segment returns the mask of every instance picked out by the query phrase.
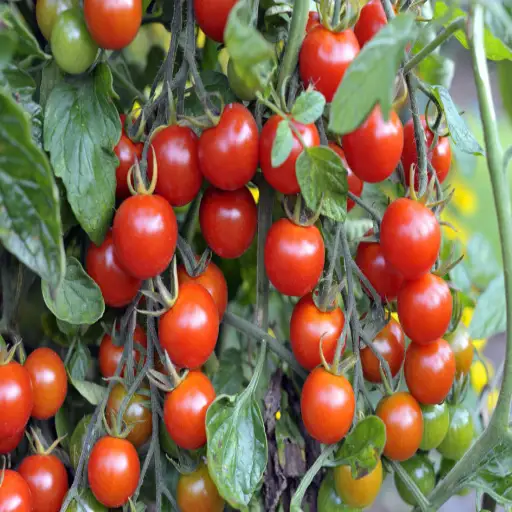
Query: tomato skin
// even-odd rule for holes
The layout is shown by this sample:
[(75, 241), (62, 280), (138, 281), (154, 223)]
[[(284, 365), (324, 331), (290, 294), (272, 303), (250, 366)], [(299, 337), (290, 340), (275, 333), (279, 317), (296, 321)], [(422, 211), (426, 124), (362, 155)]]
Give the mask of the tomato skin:
[(37, 0), (36, 5), (36, 17), (38, 25), (43, 35), (47, 41), (50, 41), (53, 28), (58, 16), (63, 12), (71, 8), (80, 6), (78, 0)]
[(354, 28), (355, 34), (361, 47), (362, 48), (367, 42), (371, 40), (380, 29), (387, 24), (387, 18), (381, 3), (380, 0), (370, 0), (361, 10), (357, 21)]
[(43, 455), (37, 454), (26, 457), (22, 462), (18, 470), (20, 474), (25, 480), (30, 488), (33, 504), (32, 512), (59, 512), (67, 492), (69, 488), (68, 475), (63, 463), (55, 455)]
[(214, 3), (209, 0), (194, 0), (194, 9), (196, 22), (204, 33), (210, 38), (220, 43), (224, 42), (224, 32), (229, 14), (231, 10), (238, 0), (218, 0)]
[(380, 490), (383, 480), (383, 470), (380, 458), (375, 468), (365, 476), (359, 479), (353, 479), (350, 466), (338, 466), (334, 468), (334, 478), (336, 491), (344, 503), (353, 507), (363, 508), (368, 507), (374, 502)]
[(257, 225), (257, 209), (252, 195), (246, 187), (233, 191), (224, 191), (210, 187), (205, 192), (201, 201), (199, 216), (201, 231), (208, 245), (214, 253), (223, 258), (231, 259), (240, 257), (250, 246), (256, 233)]
[(321, 24), (320, 20), (320, 16), (318, 12), (316, 11), (310, 11), (308, 15), (308, 19), (306, 27), (306, 33), (308, 33), (314, 28), (320, 25)]
[(137, 34), (142, 21), (142, 0), (124, 0), (120, 2), (117, 0), (84, 0), (84, 14), (88, 29), (92, 37), (102, 49), (120, 50), (130, 44)]
[(454, 353), (456, 365), (456, 376), (467, 375), (470, 371), (473, 360), (474, 351), (472, 341), (469, 335), (468, 329), (461, 322), (455, 331), (455, 332), (446, 336), (446, 340), (448, 341)]
[(109, 231), (101, 245), (97, 246), (93, 243), (90, 244), (86, 256), (86, 271), (100, 288), (106, 305), (113, 307), (123, 307), (129, 304), (136, 296), (142, 284), (141, 280), (131, 276), (124, 269), (120, 267), (115, 258), (112, 232)]
[[(424, 455), (417, 455), (403, 462), (402, 466), (421, 491), (424, 496), (428, 496), (434, 488), (436, 483), (436, 477), (434, 467), (431, 461)], [(397, 491), (404, 502), (412, 506), (416, 506), (417, 504), (415, 497), (400, 477), (396, 471), (395, 473), (394, 480)]]
[(129, 274), (142, 280), (151, 278), (163, 272), (171, 262), (176, 247), (178, 230), (176, 217), (172, 208), (166, 200), (160, 196), (138, 195), (126, 199), (121, 205), (115, 214), (112, 231), (115, 257), (118, 262)]
[(386, 427), (386, 444), (383, 452), (385, 456), (397, 461), (405, 461), (414, 455), (420, 446), (423, 432), (423, 420), (420, 406), (414, 397), (408, 393), (404, 392), (399, 392), (390, 396), (384, 397), (379, 403), (376, 410), (376, 415), (382, 419)]
[(0, 511), (5, 512), (33, 512), (33, 501), (30, 489), (27, 483), (21, 475), (16, 471), (5, 469), (2, 482), (0, 486)]
[(438, 447), (448, 432), (449, 424), (449, 410), (447, 404), (444, 402), (440, 404), (430, 405), (421, 405), (423, 420), (423, 434), (420, 449), (424, 451), (429, 451)]
[(267, 274), (271, 282), (280, 293), (290, 296), (302, 296), (312, 291), (321, 276), (325, 261), (325, 249), (324, 242), (319, 230), (316, 226), (304, 227), (296, 225), (287, 219), (280, 219), (271, 226), (265, 243), (264, 260)]
[(290, 325), (290, 340), (292, 349), (296, 359), (305, 368), (310, 370), (321, 364), (320, 353), (320, 345), (321, 339), (323, 353), (327, 362), (331, 363), (335, 353), (337, 341), (341, 335), (345, 321), (344, 312), (338, 307), (330, 311), (323, 312), (316, 307), (311, 292), (300, 299), (293, 309)]
[(218, 309), (210, 293), (201, 285), (194, 283), (185, 283), (179, 287), (178, 299), (172, 308), (159, 318), (159, 336), (162, 349), (168, 352), (169, 356), (174, 363), (183, 368), (197, 368), (204, 364), (212, 353), (215, 347), (219, 331), (219, 318)]
[(137, 157), (137, 153), (135, 145), (128, 137), (127, 135), (123, 133), (117, 145), (115, 146), (114, 151), (120, 163), (116, 169), (116, 197), (119, 199), (125, 199), (131, 196), (128, 186), (128, 176), (130, 168), (135, 164)]
[(400, 198), (390, 204), (383, 215), (380, 233), (380, 242), (385, 260), (408, 280), (415, 279), (429, 272), (438, 257), (441, 243), (441, 231), (439, 223), (432, 211), (419, 203), (407, 198)]
[(33, 393), (30, 375), (26, 368), (13, 360), (5, 365), (0, 366), (0, 409), (2, 413), (0, 416), (0, 439), (12, 437), (23, 431), (30, 417), (33, 407), (34, 402)]
[(88, 482), (91, 490), (100, 503), (110, 508), (122, 507), (134, 493), (137, 487), (140, 474), (140, 462), (134, 446), (128, 440), (106, 436), (97, 441), (91, 451), (88, 466)]
[[(259, 150), (260, 165), (266, 180), (274, 189), (284, 194), (295, 194), (301, 191), (297, 180), (295, 167), (297, 159), (303, 150), (301, 143), (295, 134), (293, 134), (293, 145), (290, 154), (283, 164), (277, 167), (272, 166), (271, 156), (273, 143), (275, 139), (278, 126), (282, 119), (279, 115), (274, 115), (268, 119), (263, 128), (260, 137)], [(306, 147), (320, 146), (320, 137), (317, 129), (314, 124), (305, 125), (291, 119), (291, 122), (299, 132), (303, 139)]]
[[(373, 341), (374, 345), (377, 350), (384, 358), (388, 362), (392, 376), (395, 377), (398, 373), (404, 360), (405, 348), (405, 343), (404, 334), (399, 323), (392, 318), (387, 325), (379, 332)], [(380, 365), (379, 361), (369, 347), (365, 347), (360, 352), (361, 361), (363, 370), (364, 378), (368, 381), (374, 383), (380, 383), (382, 380), (379, 369)]]
[(449, 326), (453, 307), (453, 300), (448, 286), (444, 280), (433, 274), (427, 274), (414, 281), (407, 281), (399, 291), (397, 301), (397, 310), (404, 333), (415, 343), (420, 344), (428, 344), (443, 336)]
[(25, 432), (26, 431), (22, 430), (20, 432), (10, 437), (0, 439), (0, 455), (5, 455), (15, 450), (21, 442), (24, 436)]
[(351, 427), (355, 410), (355, 399), (352, 387), (347, 379), (342, 375), (337, 376), (328, 372), (322, 367), (317, 367), (308, 376), (303, 386), (301, 398), (301, 412), (304, 425), (310, 436), (322, 443), (327, 444), (337, 443), (345, 436)]
[(471, 445), (474, 437), (474, 428), (473, 419), (469, 410), (464, 405), (458, 405), (454, 406), (449, 406), (450, 418), (450, 422), (447, 434), (437, 449), (445, 458), (456, 461), (460, 459), (464, 455)]
[(225, 504), (224, 499), (220, 496), (216, 487), (208, 472), (208, 468), (202, 463), (193, 473), (180, 475), (177, 487), (177, 498), (178, 507), (181, 512), (223, 512)]
[(215, 399), (216, 395), (214, 388), (207, 376), (199, 371), (190, 371), (184, 380), (171, 392), (167, 394), (164, 404), (164, 420), (167, 431), (174, 442), (182, 448), (190, 450), (199, 448), (206, 443), (206, 428), (205, 421), (207, 409)]

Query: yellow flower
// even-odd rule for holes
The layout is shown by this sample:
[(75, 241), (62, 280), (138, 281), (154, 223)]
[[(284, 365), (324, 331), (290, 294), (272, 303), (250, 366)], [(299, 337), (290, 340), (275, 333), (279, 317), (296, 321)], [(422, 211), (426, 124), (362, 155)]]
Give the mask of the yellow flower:
[(487, 405), (489, 413), (493, 412), (496, 406), (498, 399), (499, 394), (499, 390), (495, 389), (494, 389), (489, 392), (489, 393), (487, 397)]
[(454, 187), (455, 191), (453, 196), (452, 203), (460, 212), (466, 216), (472, 215), (476, 212), (477, 206), (477, 199), (476, 195), (473, 190), (461, 181), (457, 181)]
[(494, 375), (494, 368), (492, 362), (486, 358), (484, 358), (485, 364), (481, 360), (477, 360), (472, 364), (470, 372), (470, 377), (471, 385), (477, 394), (480, 394), (485, 385), (487, 385), (490, 379), (492, 379)]

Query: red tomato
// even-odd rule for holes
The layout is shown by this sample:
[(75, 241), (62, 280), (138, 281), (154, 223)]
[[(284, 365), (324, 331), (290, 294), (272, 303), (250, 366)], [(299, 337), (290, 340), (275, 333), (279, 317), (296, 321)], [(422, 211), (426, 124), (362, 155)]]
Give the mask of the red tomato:
[(217, 0), (213, 2), (210, 0), (194, 0), (194, 7), (196, 22), (204, 33), (210, 38), (218, 42), (224, 42), (224, 32), (228, 17), (231, 10), (238, 0)]
[(113, 307), (122, 307), (127, 305), (135, 298), (142, 284), (141, 280), (131, 276), (122, 268), (118, 264), (114, 256), (114, 249), (112, 233), (110, 230), (101, 245), (97, 246), (92, 243), (89, 246), (86, 257), (86, 270), (93, 280), (97, 283), (101, 290), (106, 305)]
[[(392, 318), (384, 328), (378, 333), (373, 342), (376, 349), (383, 357), (388, 362), (392, 376), (395, 377), (398, 373), (404, 360), (405, 346), (404, 334), (399, 323)], [(362, 366), (365, 379), (374, 383), (382, 383), (381, 375), (379, 370), (380, 366), (379, 360), (369, 347), (365, 347), (360, 352)]]
[(164, 271), (170, 263), (175, 251), (178, 233), (176, 217), (172, 208), (166, 200), (160, 196), (146, 195), (137, 195), (125, 200), (115, 214), (112, 231), (115, 257), (118, 262), (129, 274), (140, 279), (148, 279), (156, 276)]
[[(165, 128), (158, 132), (152, 140), (151, 144), (156, 156), (158, 175), (157, 183), (155, 192), (165, 198), (173, 206), (183, 206), (189, 203), (199, 193), (202, 183), (202, 174), (199, 166), (198, 151), (198, 138), (190, 128), (173, 125)], [(153, 175), (153, 155), (151, 151), (148, 160), (148, 178), (151, 179)]]
[(68, 475), (63, 463), (55, 455), (48, 455), (36, 454), (25, 458), (20, 465), (18, 470), (20, 474), (26, 481), (31, 491), (33, 505), (32, 512), (59, 512), (67, 492), (69, 488)]
[(88, 480), (90, 488), (97, 500), (108, 508), (122, 507), (134, 493), (137, 487), (140, 475), (140, 462), (135, 448), (128, 440), (105, 436), (96, 443), (91, 451), (88, 463)]
[(99, 46), (105, 49), (119, 50), (127, 46), (136, 36), (142, 21), (142, 0), (124, 0), (121, 2), (117, 0), (84, 0), (84, 14), (86, 23), (91, 36)]
[(400, 290), (397, 299), (397, 309), (401, 325), (405, 333), (414, 343), (425, 344), (433, 342), (444, 335), (449, 325), (452, 313), (453, 302), (449, 287), (444, 280), (434, 274), (427, 274), (416, 280), (406, 282)]
[(296, 225), (287, 219), (279, 219), (269, 230), (265, 245), (264, 261), (267, 274), (271, 282), (280, 293), (291, 296), (302, 296), (313, 290), (321, 276), (325, 260), (325, 246), (319, 230), (315, 226), (303, 227)]
[[(295, 134), (293, 134), (293, 147), (286, 161), (278, 167), (273, 167), (271, 160), (272, 147), (275, 139), (278, 126), (282, 120), (281, 116), (275, 115), (268, 119), (263, 128), (260, 136), (259, 151), (260, 165), (266, 180), (276, 190), (284, 194), (295, 194), (301, 191), (297, 180), (295, 167), (297, 159), (302, 152), (303, 148), (301, 143)], [(320, 137), (317, 129), (314, 124), (305, 125), (292, 120), (293, 125), (296, 127), (303, 139), (306, 146), (311, 147), (320, 145)]]
[(411, 343), (407, 350), (404, 367), (404, 373), (407, 385), (410, 392), (418, 402), (422, 404), (433, 405), (440, 403), (446, 398), (450, 390), (454, 380), (456, 371), (456, 366), (455, 357), (452, 350), (447, 342), (441, 338), (427, 345), (419, 345), (415, 343)]
[(33, 512), (33, 502), (30, 489), (27, 483), (19, 473), (15, 471), (6, 469), (3, 473), (3, 479), (0, 485), (0, 512)]
[(330, 444), (339, 442), (347, 433), (352, 425), (355, 409), (355, 399), (353, 389), (349, 382), (344, 376), (331, 374), (322, 367), (317, 367), (309, 374), (303, 386), (301, 398), (301, 414), (306, 429), (310, 435), (321, 443)]
[(244, 105), (237, 103), (226, 105), (223, 111), (218, 125), (203, 131), (199, 141), (198, 151), (200, 167), (205, 178), (214, 186), (220, 189), (231, 191), (239, 189), (245, 185), (253, 178), (258, 166), (258, 128), (255, 120), (251, 113)]
[(130, 192), (128, 186), (128, 176), (130, 168), (135, 164), (137, 157), (137, 152), (134, 143), (123, 133), (118, 143), (114, 149), (115, 154), (119, 160), (119, 164), (116, 170), (116, 197), (119, 199), (123, 199), (130, 196)]
[(215, 347), (219, 331), (219, 316), (218, 309), (212, 297), (204, 287), (195, 283), (186, 283), (180, 286), (178, 299), (172, 308), (159, 318), (159, 336), (162, 349), (167, 351), (171, 360), (181, 368), (197, 368), (204, 364), (212, 353)]
[(341, 32), (333, 32), (320, 25), (311, 30), (306, 36), (301, 47), (299, 58), (299, 66), (300, 76), (306, 88), (311, 84), (326, 97), (327, 102), (331, 102), (338, 87), (342, 80), (346, 70), (359, 52), (360, 48), (358, 41), (352, 30), (348, 29)]
[(386, 210), (382, 219), (380, 234), (380, 241), (383, 254), (387, 262), (407, 279), (415, 279), (429, 272), (438, 257), (441, 243), (441, 231), (439, 223), (432, 211), (420, 203), (406, 198), (400, 198), (391, 203)]
[(216, 393), (208, 377), (199, 371), (191, 371), (181, 383), (171, 392), (167, 394), (164, 404), (164, 421), (168, 434), (176, 444), (182, 448), (190, 450), (201, 448), (206, 442), (206, 430), (205, 421), (207, 409), (215, 399)]
[(0, 418), (0, 439), (8, 438), (18, 435), (20, 431), (23, 431), (30, 417), (33, 407), (34, 400), (30, 375), (26, 368), (14, 361), (8, 363), (0, 366), (0, 411), (2, 411)]
[(386, 442), (384, 450), (384, 455), (394, 460), (401, 461), (407, 460), (415, 454), (419, 447), (422, 439), (423, 431), (423, 419), (421, 409), (418, 403), (413, 396), (405, 392), (399, 392), (390, 396), (384, 397), (379, 403), (376, 410), (376, 415), (380, 417), (386, 426)]
[(20, 432), (10, 437), (7, 437), (0, 439), (0, 455), (5, 455), (13, 451), (17, 448), (24, 436), (25, 432), (26, 431), (22, 430)]
[(199, 219), (202, 233), (209, 247), (218, 255), (223, 258), (239, 258), (250, 246), (256, 233), (257, 225), (257, 209), (252, 195), (246, 187), (233, 191), (224, 191), (210, 187), (205, 192), (201, 201), (199, 213)]
[(321, 24), (320, 16), (318, 12), (316, 11), (310, 11), (308, 15), (308, 21), (306, 27), (306, 33), (309, 33), (312, 29)]
[(304, 368), (311, 370), (321, 363), (320, 354), (320, 342), (322, 342), (322, 348), (325, 359), (331, 364), (335, 353), (337, 342), (342, 332), (345, 320), (343, 312), (338, 306), (331, 311), (322, 312), (316, 307), (311, 293), (304, 296), (295, 306), (291, 317), (290, 330), (290, 340), (293, 352), (297, 360)]
[(387, 18), (384, 10), (382, 6), (381, 0), (371, 0), (365, 5), (364, 5), (360, 12), (358, 20), (354, 28), (354, 32), (362, 48), (369, 40), (371, 40), (380, 29), (387, 24)]

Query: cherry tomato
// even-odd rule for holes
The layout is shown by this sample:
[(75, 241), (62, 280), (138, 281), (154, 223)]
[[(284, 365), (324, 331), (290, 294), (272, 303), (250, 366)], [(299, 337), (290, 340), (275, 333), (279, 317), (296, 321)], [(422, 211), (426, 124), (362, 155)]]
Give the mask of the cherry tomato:
[(432, 211), (418, 202), (405, 198), (399, 198), (389, 205), (384, 214), (381, 225), (380, 236), (381, 247), (386, 261), (407, 279), (415, 279), (429, 272), (438, 257), (441, 243), (441, 232), (439, 223)]
[(3, 479), (0, 484), (0, 511), (5, 512), (33, 512), (33, 502), (30, 489), (27, 483), (21, 475), (16, 471), (5, 469), (3, 475)]
[(357, 21), (354, 28), (355, 34), (361, 47), (363, 47), (367, 42), (371, 40), (380, 29), (387, 24), (387, 19), (380, 0), (370, 0), (361, 10)]
[(171, 392), (167, 394), (164, 404), (164, 420), (167, 431), (174, 442), (182, 448), (190, 450), (199, 448), (206, 443), (206, 430), (205, 421), (207, 409), (215, 399), (216, 395), (214, 388), (207, 376), (198, 371), (190, 371), (183, 381)]
[(308, 15), (308, 19), (306, 27), (306, 34), (308, 33), (314, 28), (320, 25), (321, 23), (320, 16), (318, 12), (316, 11), (310, 11)]
[(423, 420), (423, 434), (420, 449), (424, 451), (429, 451), (438, 447), (443, 440), (447, 433), (449, 425), (449, 410), (447, 404), (444, 402), (440, 404), (430, 405), (421, 405)]
[[(329, 143), (329, 147), (335, 151), (340, 157), (347, 172), (347, 178), (348, 188), (350, 192), (359, 197), (361, 197), (363, 190), (364, 183), (354, 174), (347, 162), (343, 149), (337, 145), (333, 143)], [(347, 203), (347, 212), (349, 212), (355, 205), (354, 201), (348, 198)]]
[(264, 259), (266, 271), (271, 282), (280, 293), (291, 296), (302, 296), (313, 290), (321, 276), (325, 260), (325, 246), (319, 230), (315, 226), (303, 227), (296, 225), (287, 219), (281, 219), (273, 224), (268, 233), (265, 245)]
[(457, 461), (464, 455), (471, 445), (474, 437), (474, 428), (473, 419), (469, 410), (464, 405), (456, 405), (454, 406), (449, 406), (450, 420), (448, 431), (445, 437), (437, 449), (445, 458)]
[(384, 257), (381, 244), (375, 243), (361, 242), (358, 247), (355, 260), (360, 269), (383, 300), (391, 301), (395, 299), (404, 281), (400, 273), (391, 266)]
[(315, 88), (325, 96), (327, 102), (331, 102), (338, 87), (342, 80), (346, 70), (359, 52), (360, 48), (358, 41), (352, 30), (348, 29), (341, 32), (333, 32), (318, 24), (306, 35), (301, 48), (299, 58), (299, 67), (300, 75), (305, 87), (313, 84)]
[(140, 462), (134, 446), (128, 440), (105, 436), (96, 443), (91, 451), (88, 463), (88, 482), (93, 493), (100, 503), (110, 508), (122, 507), (133, 494), (137, 487), (140, 475)]
[(348, 506), (344, 505), (334, 486), (334, 480), (333, 471), (328, 471), (322, 482), (318, 493), (317, 502), (317, 512), (344, 512), (345, 510), (350, 511)]
[(357, 479), (353, 478), (350, 466), (337, 466), (334, 470), (334, 478), (336, 491), (344, 503), (353, 507), (363, 508), (368, 507), (374, 502), (380, 490), (383, 479), (383, 470), (380, 458), (375, 468), (364, 477)]
[(390, 396), (384, 397), (377, 406), (376, 415), (380, 417), (386, 426), (386, 444), (384, 450), (384, 455), (394, 460), (401, 461), (407, 460), (415, 454), (419, 447), (421, 442), (423, 431), (423, 420), (419, 404), (413, 396), (405, 392), (399, 392)]
[[(115, 345), (112, 338), (109, 334), (105, 334), (101, 340), (99, 352), (99, 365), (101, 374), (105, 378), (109, 378), (114, 376), (118, 365), (121, 359), (124, 347)], [(133, 339), (134, 344), (137, 343), (144, 348), (147, 348), (147, 339), (146, 334), (142, 328), (138, 325), (137, 325), (134, 332)], [(136, 363), (140, 362), (141, 353), (134, 348), (133, 352), (133, 356)], [(125, 368), (122, 369), (121, 376), (123, 376), (125, 372)]]
[[(436, 481), (435, 471), (432, 462), (424, 455), (417, 455), (403, 462), (402, 466), (423, 494), (424, 496), (428, 496), (435, 487)], [(396, 488), (403, 501), (412, 506), (416, 506), (417, 502), (414, 496), (397, 472), (395, 472), (394, 480)]]
[(231, 10), (238, 0), (216, 0), (214, 4), (209, 0), (194, 0), (194, 9), (196, 21), (203, 32), (210, 38), (218, 42), (224, 42), (224, 32), (228, 17)]
[(84, 73), (95, 61), (98, 51), (98, 47), (88, 32), (81, 10), (77, 8), (73, 8), (63, 12), (57, 18), (52, 30), (51, 39), (52, 54), (59, 67), (67, 73), (74, 74)]
[(219, 315), (219, 319), (222, 319), (227, 306), (228, 298), (228, 288), (224, 275), (218, 266), (214, 263), (211, 260), (203, 273), (196, 277), (189, 276), (184, 265), (178, 265), (178, 281), (180, 285), (190, 282), (198, 284), (204, 287), (210, 294), (218, 309)]
[(54, 455), (47, 455), (37, 454), (26, 457), (22, 462), (18, 470), (20, 474), (26, 481), (31, 491), (33, 505), (32, 512), (59, 512), (67, 492), (69, 488), (68, 475), (63, 463)]
[(473, 360), (473, 353), (474, 353), (472, 341), (469, 335), (468, 329), (461, 322), (455, 331), (455, 332), (446, 336), (446, 339), (449, 343), (455, 357), (456, 367), (456, 376), (467, 375), (470, 371)]
[[(148, 407), (143, 403), (148, 401), (148, 397), (136, 393), (129, 401), (122, 419), (127, 428), (132, 428), (126, 438), (126, 439), (137, 448), (143, 445), (149, 438), (152, 432), (152, 414)], [(110, 426), (113, 426), (113, 420), (117, 422), (117, 416), (127, 392), (125, 386), (118, 382), (113, 388), (108, 399), (105, 412), (107, 420)]]
[(347, 433), (352, 425), (355, 409), (355, 399), (352, 387), (348, 380), (342, 375), (337, 376), (328, 372), (322, 367), (317, 367), (309, 374), (303, 386), (301, 398), (301, 412), (304, 425), (310, 436), (324, 444), (331, 444), (339, 442)]
[(233, 191), (224, 191), (210, 187), (205, 192), (201, 201), (199, 213), (199, 219), (202, 233), (209, 247), (220, 257), (232, 259), (240, 257), (250, 246), (256, 233), (257, 225), (257, 209), (252, 195), (246, 187)]
[(391, 110), (389, 119), (385, 121), (382, 115), (380, 107), (377, 105), (362, 124), (356, 130), (342, 137), (342, 143), (347, 161), (353, 172), (358, 178), (366, 182), (374, 183), (383, 181), (391, 175), (400, 161), (403, 145), (403, 128), (397, 113)]
[(220, 496), (216, 487), (208, 472), (208, 468), (202, 463), (195, 471), (189, 474), (181, 474), (178, 481), (177, 490), (177, 501), (180, 512), (223, 512), (225, 504), (224, 499)]
[(128, 186), (128, 176), (130, 168), (135, 164), (137, 157), (137, 153), (135, 145), (129, 138), (128, 136), (123, 133), (118, 143), (114, 149), (115, 154), (119, 160), (119, 164), (116, 170), (116, 197), (119, 199), (124, 199), (130, 196), (130, 192)]
[(414, 281), (407, 281), (398, 292), (397, 307), (400, 322), (405, 333), (415, 344), (428, 344), (443, 336), (449, 325), (452, 313), (453, 303), (449, 287), (444, 280), (433, 274), (427, 274)]
[(227, 71), (227, 75), (230, 89), (233, 91), (238, 98), (244, 101), (253, 101), (256, 97), (256, 93), (257, 91), (246, 84), (239, 74), (232, 58), (228, 62)]
[(156, 276), (164, 271), (170, 263), (175, 251), (178, 232), (176, 217), (172, 208), (166, 200), (160, 196), (146, 195), (136, 195), (125, 200), (115, 214), (112, 231), (115, 257), (118, 262), (129, 274), (140, 279), (148, 279)]
[[(260, 165), (266, 180), (274, 189), (284, 194), (295, 194), (301, 191), (296, 176), (296, 162), (303, 149), (302, 144), (294, 133), (292, 149), (287, 159), (279, 167), (273, 167), (271, 159), (272, 149), (279, 123), (282, 121), (282, 117), (275, 115), (270, 117), (263, 127), (260, 137), (259, 150)], [(291, 119), (291, 122), (301, 135), (306, 147), (311, 147), (320, 145), (320, 137), (317, 129), (314, 124), (305, 125)]]
[(0, 439), (17, 435), (21, 431), (23, 431), (30, 417), (33, 407), (34, 402), (33, 393), (30, 375), (26, 368), (14, 361), (8, 363), (0, 366), (0, 410), (2, 413), (0, 416)]
[(293, 352), (297, 360), (304, 368), (311, 370), (321, 363), (320, 352), (320, 344), (322, 344), (322, 351), (327, 362), (331, 363), (335, 353), (337, 342), (341, 335), (345, 321), (343, 311), (337, 306), (330, 311), (323, 312), (316, 307), (311, 292), (300, 299), (293, 309), (290, 326), (290, 340)]
[(198, 151), (200, 167), (205, 178), (214, 186), (223, 190), (233, 191), (239, 189), (245, 185), (253, 178), (258, 166), (258, 128), (255, 120), (250, 111), (243, 105), (239, 103), (234, 103), (226, 106), (221, 115), (218, 125), (203, 131), (199, 140)]
[(130, 44), (137, 34), (142, 21), (142, 0), (124, 0), (120, 2), (117, 0), (84, 0), (84, 14), (88, 29), (92, 37), (101, 48), (115, 50), (119, 50)]
[[(398, 322), (392, 318), (384, 328), (378, 333), (373, 342), (376, 349), (388, 363), (393, 377), (397, 375), (403, 363), (405, 350), (405, 345), (404, 334)], [(362, 366), (365, 379), (376, 384), (382, 382), (380, 371), (380, 362), (369, 347), (365, 347), (360, 352)]]
[(80, 493), (80, 504), (77, 503), (76, 499), (72, 501), (68, 508), (66, 512), (108, 512), (107, 508), (98, 502), (90, 490), (87, 490)]
[(5, 455), (13, 451), (17, 448), (24, 436), (25, 432), (26, 431), (22, 430), (20, 432), (10, 437), (7, 437), (0, 439), (0, 455)]
[[(198, 150), (198, 138), (190, 128), (173, 125), (165, 128), (158, 132), (152, 140), (151, 144), (156, 156), (158, 175), (156, 193), (162, 196), (173, 206), (183, 206), (189, 203), (199, 193), (203, 178), (199, 165)], [(153, 157), (151, 153), (148, 158), (148, 176), (150, 180), (153, 175)]]
[(58, 16), (63, 12), (74, 7), (79, 7), (79, 3), (78, 0), (37, 0), (36, 5), (36, 17), (39, 28), (47, 41), (50, 41), (52, 30)]

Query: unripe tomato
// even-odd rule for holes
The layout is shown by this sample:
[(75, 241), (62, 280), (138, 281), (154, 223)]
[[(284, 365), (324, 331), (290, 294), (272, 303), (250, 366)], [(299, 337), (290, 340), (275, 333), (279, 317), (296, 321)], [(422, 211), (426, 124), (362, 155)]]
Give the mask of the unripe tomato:
[(448, 431), (444, 439), (437, 449), (441, 454), (448, 459), (457, 461), (464, 455), (471, 445), (474, 437), (474, 426), (473, 419), (469, 410), (464, 405), (457, 405), (453, 406), (449, 406), (450, 420)]
[(423, 434), (420, 449), (424, 451), (429, 451), (438, 447), (443, 440), (447, 433), (449, 425), (449, 410), (447, 404), (443, 402), (444, 403), (432, 405), (421, 405), (423, 420)]
[(322, 367), (317, 367), (309, 374), (303, 386), (301, 398), (301, 412), (304, 425), (310, 436), (324, 444), (331, 444), (339, 442), (348, 432), (352, 424), (355, 410), (355, 399), (352, 387), (348, 380), (342, 375), (335, 375), (327, 371)]
[(474, 353), (472, 340), (470, 338), (468, 330), (461, 322), (455, 331), (455, 332), (446, 336), (446, 339), (449, 343), (455, 355), (456, 369), (456, 376), (467, 375), (470, 371), (473, 360), (473, 353)]
[(433, 274), (426, 274), (418, 279), (406, 282), (399, 291), (397, 301), (397, 309), (401, 325), (406, 335), (416, 344), (428, 344), (443, 336), (449, 326), (453, 307), (453, 302), (449, 287), (444, 280)]
[(354, 27), (354, 31), (359, 43), (362, 48), (367, 42), (371, 40), (380, 29), (387, 24), (387, 18), (384, 10), (382, 6), (381, 0), (370, 0), (367, 4), (363, 6), (359, 14), (359, 17)]
[(194, 9), (196, 21), (203, 32), (210, 38), (218, 42), (224, 42), (224, 32), (228, 17), (237, 0), (217, 0), (213, 2), (210, 0), (194, 0)]
[(78, 0), (37, 0), (36, 5), (36, 17), (39, 28), (47, 41), (50, 41), (53, 28), (58, 16), (63, 12), (71, 8), (78, 7), (80, 6)]
[(27, 483), (21, 475), (16, 471), (5, 469), (3, 472), (3, 478), (0, 484), (0, 511), (4, 512), (33, 512), (33, 501), (30, 489)]
[(13, 435), (13, 436), (0, 439), (0, 455), (5, 455), (13, 451), (17, 448), (24, 436), (25, 432), (26, 431), (22, 430), (17, 434)]
[[(403, 462), (402, 466), (423, 494), (424, 496), (428, 496), (434, 488), (436, 483), (436, 479), (434, 467), (431, 461), (424, 455), (417, 455)], [(395, 472), (394, 480), (396, 488), (403, 501), (412, 506), (416, 506), (417, 502), (414, 496), (397, 472)]]
[[(130, 169), (136, 162), (138, 156), (135, 144), (132, 142), (126, 134), (122, 133), (121, 137), (117, 145), (115, 146), (114, 151), (119, 161), (119, 165), (116, 169), (116, 197), (119, 199), (124, 199), (130, 196), (130, 191), (128, 187), (128, 177)], [(133, 182), (133, 176), (132, 178), (132, 184)]]
[(230, 89), (233, 91), (238, 98), (244, 101), (253, 101), (256, 97), (256, 91), (247, 85), (242, 79), (239, 75), (235, 66), (233, 59), (230, 59), (228, 63), (227, 70), (227, 75)]
[(271, 282), (280, 293), (291, 296), (302, 296), (313, 290), (321, 276), (325, 260), (325, 248), (322, 236), (316, 226), (304, 227), (296, 225), (287, 219), (281, 219), (273, 224), (268, 233), (265, 245), (264, 259), (266, 271)]
[(202, 463), (194, 472), (180, 475), (177, 486), (177, 493), (176, 498), (180, 512), (198, 512), (202, 511), (209, 512), (223, 512), (225, 504), (224, 499), (220, 496), (216, 487), (208, 472), (208, 468)]

